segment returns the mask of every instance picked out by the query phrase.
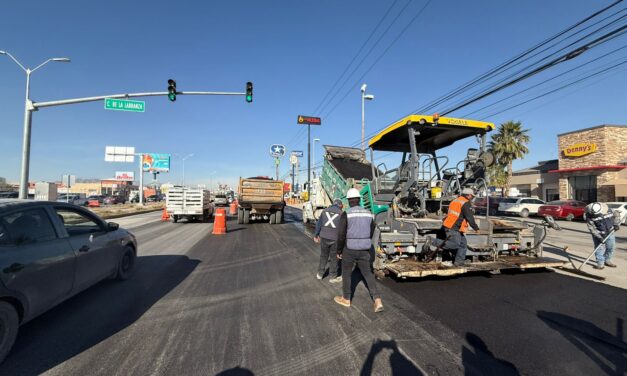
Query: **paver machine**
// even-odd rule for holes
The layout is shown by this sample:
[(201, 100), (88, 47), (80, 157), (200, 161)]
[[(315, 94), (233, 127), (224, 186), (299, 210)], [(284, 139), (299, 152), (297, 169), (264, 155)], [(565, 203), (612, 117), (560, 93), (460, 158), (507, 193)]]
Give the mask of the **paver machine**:
[[(391, 273), (401, 278), (460, 274), (476, 270), (522, 269), (563, 265), (561, 261), (542, 257), (542, 244), (549, 227), (558, 228), (550, 219), (541, 225), (535, 225), (522, 221), (476, 216), (480, 231), (467, 233), (469, 266), (457, 267), (446, 261), (453, 257), (444, 251), (423, 252), (422, 247), (427, 236), (442, 236), (442, 222), (450, 202), (456, 198), (464, 187), (471, 187), (480, 195), (487, 195), (486, 168), (495, 162), (493, 155), (486, 150), (486, 134), (495, 128), (492, 123), (470, 120), (424, 115), (410, 115), (390, 125), (370, 140), (370, 161), (366, 161), (364, 152), (359, 149), (349, 148), (327, 147), (320, 185), (331, 200), (344, 197), (347, 187), (359, 188), (362, 198), (362, 205), (373, 213), (377, 227), (374, 240), (376, 254), (374, 266), (378, 274)], [(436, 153), (460, 140), (476, 138), (477, 146), (468, 149), (458, 161)], [(386, 161), (398, 155), (400, 162), (391, 169), (384, 163), (375, 164), (375, 152), (386, 152)], [(366, 166), (370, 168), (370, 174), (363, 173)]]

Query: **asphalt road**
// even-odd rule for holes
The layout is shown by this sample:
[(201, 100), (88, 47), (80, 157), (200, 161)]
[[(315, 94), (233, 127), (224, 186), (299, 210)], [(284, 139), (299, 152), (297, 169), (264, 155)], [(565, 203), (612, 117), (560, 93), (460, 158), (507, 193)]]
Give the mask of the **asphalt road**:
[(491, 276), (480, 275), (407, 282), (384, 281), (382, 291), (386, 312), (375, 314), (363, 283), (358, 286), (350, 310), (337, 305), (331, 300), (341, 287), (316, 280), (317, 247), (303, 232), (298, 210), (287, 209), (285, 225), (254, 224), (245, 226), (230, 222), (228, 235), (211, 235), (212, 223), (159, 223), (159, 212), (114, 220), (136, 233), (140, 246), (136, 274), (127, 282), (105, 281), (82, 293), (22, 327), (16, 345), (0, 369), (1, 375), (214, 375), (300, 375), (527, 374), (624, 375), (627, 363), (623, 321), (627, 312), (627, 293), (620, 289), (551, 272)]

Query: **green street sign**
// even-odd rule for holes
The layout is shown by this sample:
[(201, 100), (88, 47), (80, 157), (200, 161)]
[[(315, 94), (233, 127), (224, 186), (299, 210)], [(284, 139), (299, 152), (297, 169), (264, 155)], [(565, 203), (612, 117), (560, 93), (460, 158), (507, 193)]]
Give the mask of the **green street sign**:
[(145, 112), (145, 102), (141, 101), (128, 100), (120, 99), (116, 99), (106, 98), (104, 101), (104, 108), (108, 110), (130, 111), (133, 112)]

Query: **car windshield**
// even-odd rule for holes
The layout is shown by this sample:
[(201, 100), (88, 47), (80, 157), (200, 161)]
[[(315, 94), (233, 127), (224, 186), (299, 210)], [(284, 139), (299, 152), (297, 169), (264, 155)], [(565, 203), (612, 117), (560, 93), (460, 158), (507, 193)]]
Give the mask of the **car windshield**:
[(560, 206), (564, 204), (566, 202), (562, 201), (551, 201), (546, 204), (548, 205), (555, 205)]
[(516, 198), (505, 198), (500, 202), (507, 203), (515, 203), (520, 199)]

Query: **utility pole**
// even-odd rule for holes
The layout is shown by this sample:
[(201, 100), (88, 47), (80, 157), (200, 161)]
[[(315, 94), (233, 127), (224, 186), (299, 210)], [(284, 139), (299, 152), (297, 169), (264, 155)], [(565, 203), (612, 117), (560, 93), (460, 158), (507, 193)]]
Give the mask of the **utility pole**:
[(365, 149), (365, 100), (372, 100), (374, 99), (374, 95), (369, 94), (365, 94), (367, 86), (364, 82), (361, 88), (362, 110), (362, 117), (361, 138), (361, 148), (363, 152)]

